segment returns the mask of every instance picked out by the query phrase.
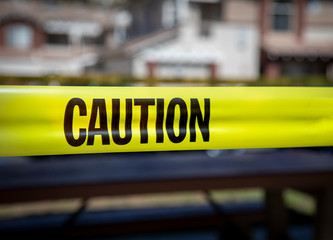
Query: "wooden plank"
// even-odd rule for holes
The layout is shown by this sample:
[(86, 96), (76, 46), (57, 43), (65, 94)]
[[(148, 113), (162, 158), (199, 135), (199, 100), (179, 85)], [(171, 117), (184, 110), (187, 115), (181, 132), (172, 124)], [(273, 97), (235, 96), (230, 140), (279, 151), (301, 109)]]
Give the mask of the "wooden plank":
[(272, 153), (262, 153), (246, 154), (241, 156), (231, 155), (221, 155), (215, 158), (210, 158), (202, 151), (197, 152), (176, 152), (166, 153), (116, 154), (87, 155), (47, 157), (46, 159), (41, 157), (31, 163), (13, 164), (3, 164), (0, 168), (0, 203), (53, 199), (87, 197), (147, 193), (237, 188), (259, 187), (266, 188), (283, 188), (287, 187), (298, 188), (312, 188), (333, 186), (333, 163), (331, 155), (319, 155), (314, 153), (301, 151), (280, 151)]
[(324, 173), (333, 172), (333, 159), (332, 155), (321, 155), (308, 151), (290, 151), (284, 150), (271, 153), (251, 153), (240, 155), (222, 154), (215, 158), (211, 158), (203, 151), (181, 152), (147, 153), (117, 154), (79, 155), (71, 156), (62, 156), (42, 157), (36, 158), (39, 160), (20, 164), (4, 164), (0, 165), (0, 189), (20, 188), (31, 187), (56, 186), (109, 183), (151, 181), (157, 181), (177, 179), (225, 178), (258, 175), (304, 173)]
[(280, 174), (258, 175), (249, 176), (229, 177), (197, 178), (161, 180), (151, 181), (130, 181), (105, 183), (85, 184), (78, 184), (58, 186), (49, 186), (2, 189), (0, 192), (0, 203), (7, 203), (46, 200), (56, 199), (71, 198), (106, 196), (136, 194), (166, 192), (181, 191), (206, 190), (240, 188), (251, 188), (255, 187), (268, 188), (281, 188), (288, 187), (292, 188), (303, 187), (307, 187), (312, 188), (333, 185), (333, 174), (331, 172), (321, 173)]
[(333, 239), (333, 188), (327, 188), (323, 190), (322, 190), (317, 199), (317, 204), (316, 225), (316, 234), (315, 239), (318, 240), (329, 240)]
[(287, 210), (283, 200), (282, 190), (274, 189), (276, 190), (266, 190), (265, 195), (267, 222), (268, 232), (268, 238), (271, 240), (277, 240), (288, 239), (288, 234), (287, 230), (288, 224), (288, 219)]

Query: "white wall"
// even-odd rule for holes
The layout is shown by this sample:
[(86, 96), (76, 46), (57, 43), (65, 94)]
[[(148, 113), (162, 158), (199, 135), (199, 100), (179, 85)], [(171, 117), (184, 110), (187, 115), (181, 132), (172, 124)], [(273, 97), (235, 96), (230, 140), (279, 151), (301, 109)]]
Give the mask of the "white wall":
[(333, 26), (327, 25), (329, 26), (310, 26), (312, 25), (305, 27), (304, 32), (304, 37), (305, 41), (310, 43), (317, 44), (333, 44)]
[(179, 64), (161, 63), (156, 66), (156, 75), (161, 78), (164, 79), (172, 79), (176, 78), (181, 79), (207, 79), (207, 76), (210, 76), (210, 70), (208, 66), (203, 64)]
[(97, 59), (97, 55), (92, 53), (87, 54), (76, 57), (73, 57), (69, 59), (51, 59), (40, 57), (14, 57), (0, 56), (0, 75), (19, 76), (41, 76), (53, 74), (74, 75), (80, 75), (84, 73), (85, 67), (90, 66), (96, 63)]
[[(132, 72), (135, 78), (144, 78), (148, 76), (148, 70), (145, 62), (150, 61), (168, 65), (172, 64), (176, 67), (188, 65), (193, 68), (193, 64), (202, 65), (213, 63), (217, 64), (217, 77), (220, 79), (230, 80), (234, 79), (251, 80), (255, 80), (259, 75), (259, 42), (258, 29), (254, 24), (230, 23), (216, 22), (211, 25), (211, 35), (207, 37), (199, 35), (199, 25), (197, 21), (192, 20), (181, 26), (179, 30), (179, 37), (172, 41), (146, 49), (133, 57)], [(193, 73), (188, 69), (182, 72), (189, 71), (188, 76), (192, 78), (192, 76), (202, 78), (206, 74), (206, 78), (210, 77), (210, 73), (202, 68), (197, 74)], [(157, 69), (156, 74), (162, 74), (155, 77), (165, 77), (170, 78), (173, 72), (178, 72), (174, 69), (170, 69), (170, 74), (165, 73), (166, 69)]]

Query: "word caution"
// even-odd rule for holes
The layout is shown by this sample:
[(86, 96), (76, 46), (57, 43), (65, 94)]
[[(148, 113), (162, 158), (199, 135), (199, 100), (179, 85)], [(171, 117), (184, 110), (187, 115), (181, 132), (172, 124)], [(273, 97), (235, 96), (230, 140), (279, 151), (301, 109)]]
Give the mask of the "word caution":
[[(111, 138), (116, 145), (126, 145), (131, 141), (133, 133), (133, 115), (135, 108), (140, 109), (140, 144), (148, 144), (148, 119), (152, 109), (155, 108), (155, 124), (156, 143), (164, 143), (165, 132), (169, 139), (173, 143), (179, 143), (183, 141), (187, 134), (187, 129), (189, 129), (190, 138), (190, 142), (196, 142), (197, 136), (197, 128), (201, 133), (204, 142), (208, 142), (210, 136), (209, 132), (210, 112), (210, 99), (205, 97), (203, 106), (200, 106), (198, 98), (191, 98), (189, 107), (182, 98), (174, 98), (167, 102), (162, 98), (126, 98), (123, 103), (118, 99), (111, 99), (112, 107), (107, 109), (105, 99), (93, 99), (90, 114), (89, 125), (85, 128), (79, 128), (79, 133), (77, 137), (74, 136), (73, 127), (75, 121), (78, 117), (87, 116), (87, 107), (85, 101), (80, 98), (71, 98), (68, 103), (65, 110), (64, 123), (64, 129), (65, 137), (69, 145), (76, 147), (83, 145), (86, 141), (86, 145), (94, 145), (95, 136), (101, 135), (103, 145), (110, 145)], [(120, 124), (121, 109), (125, 110), (124, 124)], [(78, 116), (74, 116), (74, 109), (77, 107), (79, 111)], [(124, 126), (124, 130), (120, 129), (120, 126)], [(120, 132), (126, 133), (122, 137)], [(112, 120), (108, 123), (108, 117)], [(126, 106), (121, 108), (122, 103)], [(181, 111), (176, 111), (177, 107)]]

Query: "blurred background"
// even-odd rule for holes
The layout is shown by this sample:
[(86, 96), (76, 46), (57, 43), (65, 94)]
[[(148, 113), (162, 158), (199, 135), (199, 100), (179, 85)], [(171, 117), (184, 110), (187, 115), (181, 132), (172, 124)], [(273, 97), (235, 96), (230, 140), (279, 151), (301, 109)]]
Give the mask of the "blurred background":
[(182, 84), (187, 83), (197, 85), (232, 85), (236, 84), (253, 85), (261, 84), (288, 85), (330, 85), (333, 78), (332, 62), (333, 42), (333, 3), (329, 0), (299, 0), (295, 1), (251, 0), (157, 0), (153, 1), (97, 0), (67, 1), (45, 0), (41, 1), (7, 0), (0, 2), (0, 67), (1, 83), (6, 84), (110, 85), (120, 85), (137, 84), (141, 85)]
[[(333, 0), (121, 0), (2, 0), (0, 4), (0, 85), (116, 86), (323, 86), (330, 87), (333, 83)], [(318, 228), (326, 218), (326, 225), (333, 226), (332, 193), (326, 186), (333, 175), (332, 148), (307, 148), (300, 149), (213, 150), (209, 151), (132, 153), (61, 156), (21, 157), (0, 158), (0, 203), (0, 232), (6, 236), (29, 236), (34, 238), (149, 239), (333, 239), (332, 230)], [(216, 189), (219, 185), (191, 187), (164, 187), (168, 193), (137, 189), (131, 185), (128, 191), (87, 190), (84, 186), (113, 184), (125, 181), (152, 183), (172, 178), (205, 179), (243, 176), (250, 176), (277, 176), (268, 187), (264, 185), (265, 178), (261, 178), (252, 184), (240, 184), (233, 190), (233, 184)], [(312, 173), (311, 177), (329, 176), (316, 184), (306, 177), (298, 182), (297, 188), (292, 188), (293, 182), (279, 184), (286, 173)], [(318, 217), (318, 203), (324, 206), (328, 216)], [(267, 216), (282, 224), (273, 227)], [(272, 209), (279, 209), (280, 214), (272, 213)], [(71, 196), (72, 187), (77, 192)], [(164, 163), (157, 167), (157, 161)]]

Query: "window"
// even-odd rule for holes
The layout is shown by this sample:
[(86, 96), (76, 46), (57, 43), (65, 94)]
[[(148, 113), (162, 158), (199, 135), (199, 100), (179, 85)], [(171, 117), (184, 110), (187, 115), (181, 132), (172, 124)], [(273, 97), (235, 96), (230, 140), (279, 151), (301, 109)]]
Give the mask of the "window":
[(11, 24), (5, 28), (5, 42), (7, 46), (20, 50), (26, 50), (32, 47), (33, 43), (33, 32), (32, 28), (28, 25), (26, 24), (19, 23), (15, 24)]
[(201, 24), (200, 29), (200, 36), (207, 37), (211, 36), (212, 32), (211, 31), (211, 26), (213, 21), (220, 21), (221, 19), (221, 11), (222, 7), (221, 3), (198, 3), (198, 7), (200, 10), (200, 20)]
[(50, 33), (46, 35), (46, 40), (48, 44), (63, 45), (68, 45), (69, 43), (69, 38), (67, 34), (50, 34)]
[(272, 5), (272, 27), (274, 30), (281, 31), (286, 31), (291, 29), (292, 25), (293, 7), (293, 3), (290, 2), (292, 1), (275, 1)]
[(207, 21), (203, 22), (201, 22), (200, 29), (200, 36), (204, 37), (208, 37), (211, 36), (211, 23)]
[(237, 44), (239, 49), (241, 50), (245, 50), (247, 47), (249, 40), (248, 32), (246, 28), (240, 28), (238, 31)]
[(307, 6), (309, 10), (310, 13), (315, 14), (319, 13), (321, 10), (321, 6), (322, 4), (320, 0), (308, 0), (308, 2)]
[(171, 0), (166, 0), (168, 1), (163, 2), (162, 11), (162, 23), (163, 27), (167, 28), (172, 27), (176, 24), (176, 11), (175, 2)]
[(201, 17), (202, 21), (213, 20), (218, 21), (222, 19), (221, 12), (222, 8), (221, 3), (202, 3), (200, 4), (199, 4), (201, 11)]
[(104, 39), (102, 34), (101, 36), (97, 37), (87, 36), (83, 36), (82, 39), (82, 43), (85, 45), (94, 45), (92, 46), (103, 45), (104, 43)]

